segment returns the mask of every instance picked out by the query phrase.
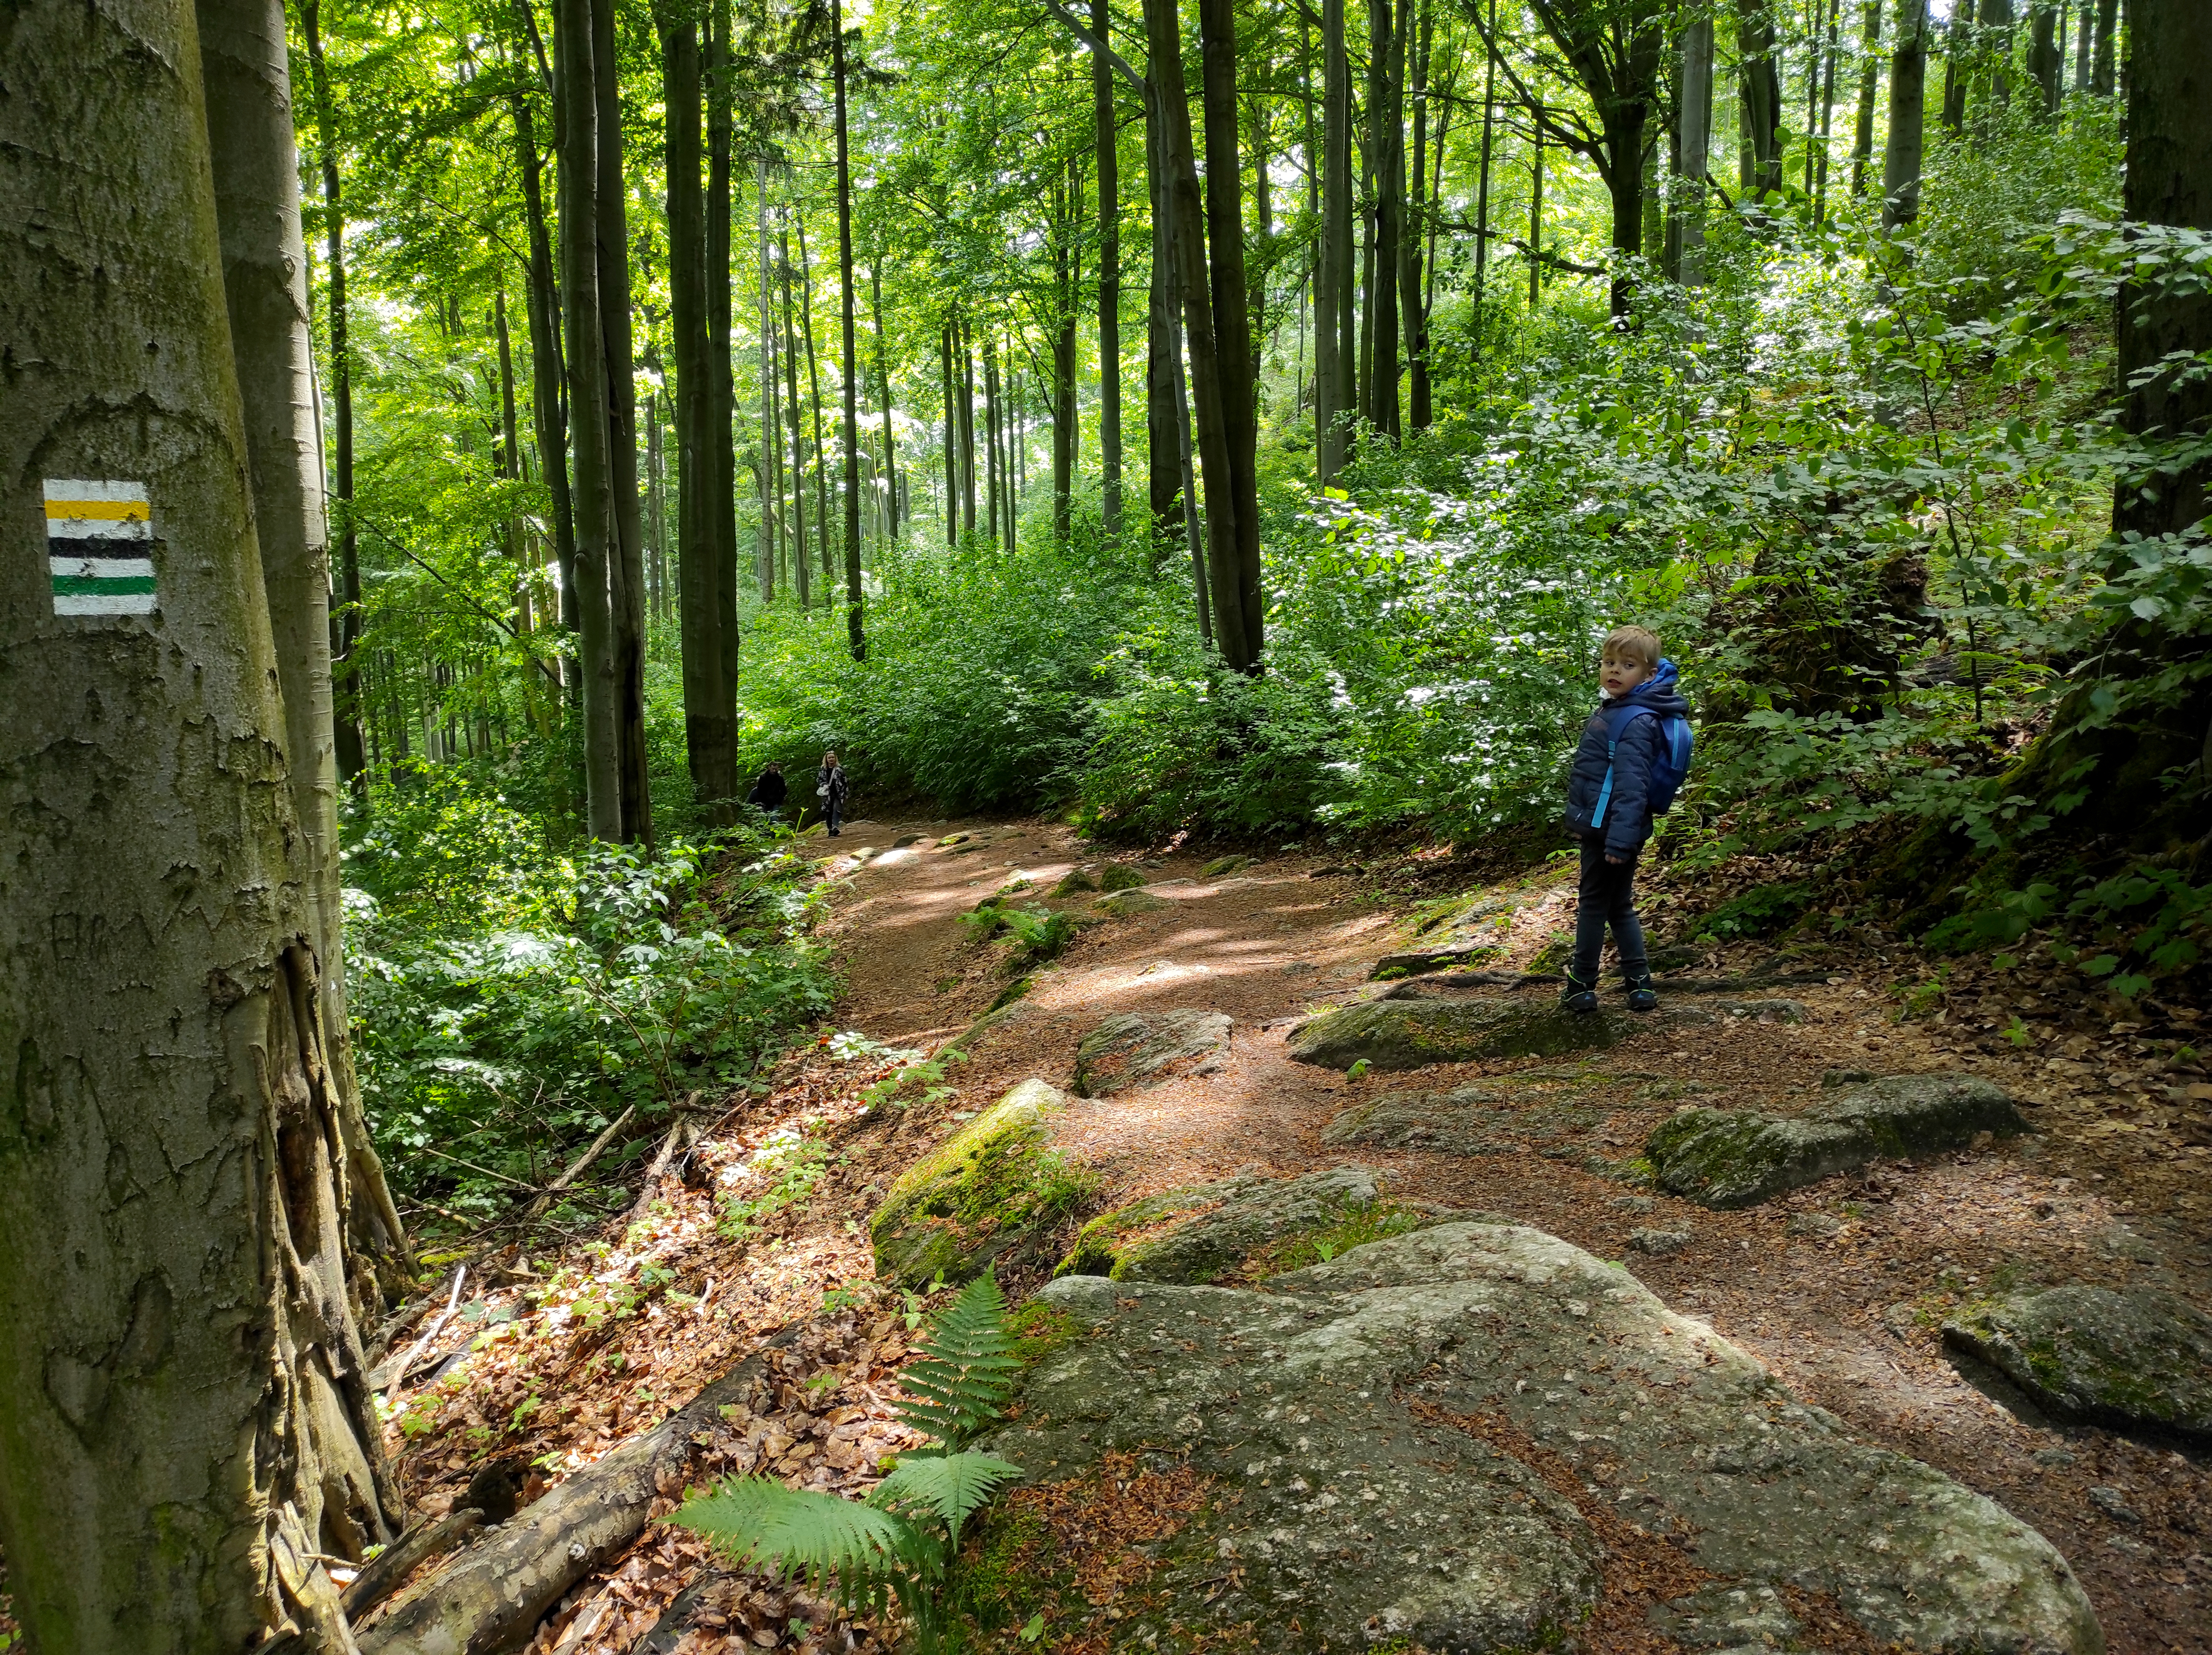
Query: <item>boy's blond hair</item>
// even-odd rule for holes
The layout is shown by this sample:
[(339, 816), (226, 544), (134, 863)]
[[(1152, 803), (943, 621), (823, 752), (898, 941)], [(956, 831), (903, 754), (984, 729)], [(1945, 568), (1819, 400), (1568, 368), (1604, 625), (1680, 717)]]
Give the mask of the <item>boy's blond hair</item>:
[(1647, 669), (1656, 669), (1662, 657), (1662, 645), (1658, 635), (1646, 628), (1632, 625), (1615, 628), (1604, 640), (1601, 657), (1612, 656), (1637, 661)]

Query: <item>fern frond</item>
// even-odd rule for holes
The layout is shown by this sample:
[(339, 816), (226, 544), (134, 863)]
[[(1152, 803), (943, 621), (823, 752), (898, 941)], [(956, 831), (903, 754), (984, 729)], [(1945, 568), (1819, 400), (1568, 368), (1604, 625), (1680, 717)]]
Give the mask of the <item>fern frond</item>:
[(1021, 1367), (1005, 1326), (1005, 1300), (993, 1275), (988, 1272), (972, 1282), (935, 1320), (915, 1359), (902, 1370), (900, 1383), (909, 1397), (899, 1411), (902, 1419), (956, 1448), (1000, 1417)]
[(894, 1512), (925, 1510), (945, 1524), (951, 1552), (957, 1552), (961, 1528), (969, 1517), (990, 1501), (1004, 1484), (1023, 1476), (1023, 1468), (1005, 1459), (975, 1452), (955, 1452), (942, 1456), (905, 1456), (869, 1496), (870, 1503)]
[(819, 1493), (791, 1489), (774, 1479), (753, 1476), (726, 1482), (715, 1494), (692, 1496), (670, 1519), (701, 1533), (735, 1563), (802, 1579), (816, 1593), (831, 1579), (846, 1605), (857, 1610), (880, 1613), (890, 1595), (906, 1600), (915, 1573), (927, 1567), (935, 1549), (911, 1521), (879, 1507)]

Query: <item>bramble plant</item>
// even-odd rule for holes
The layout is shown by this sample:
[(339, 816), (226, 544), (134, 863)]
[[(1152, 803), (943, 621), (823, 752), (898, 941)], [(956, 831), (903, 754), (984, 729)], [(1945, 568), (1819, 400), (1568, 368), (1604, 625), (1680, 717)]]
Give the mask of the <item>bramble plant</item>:
[(1007, 1331), (1006, 1301), (988, 1272), (970, 1283), (937, 1319), (900, 1378), (907, 1397), (899, 1417), (933, 1439), (927, 1447), (905, 1453), (862, 1502), (788, 1486), (758, 1475), (730, 1481), (711, 1494), (692, 1495), (671, 1519), (701, 1533), (736, 1565), (762, 1568), (834, 1595), (849, 1611), (880, 1614), (893, 1603), (911, 1628), (921, 1655), (937, 1655), (956, 1645), (958, 1628), (947, 1591), (964, 1525), (1023, 1470), (1018, 1464), (964, 1446), (1001, 1417), (1021, 1365)]

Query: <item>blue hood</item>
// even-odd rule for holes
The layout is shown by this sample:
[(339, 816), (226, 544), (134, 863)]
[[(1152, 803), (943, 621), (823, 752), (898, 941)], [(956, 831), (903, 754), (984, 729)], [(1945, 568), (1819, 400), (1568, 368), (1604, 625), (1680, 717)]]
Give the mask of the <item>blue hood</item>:
[(1634, 706), (1648, 707), (1661, 717), (1688, 717), (1691, 707), (1678, 690), (1678, 670), (1671, 659), (1662, 658), (1651, 676), (1620, 700), (1603, 703), (1607, 706)]

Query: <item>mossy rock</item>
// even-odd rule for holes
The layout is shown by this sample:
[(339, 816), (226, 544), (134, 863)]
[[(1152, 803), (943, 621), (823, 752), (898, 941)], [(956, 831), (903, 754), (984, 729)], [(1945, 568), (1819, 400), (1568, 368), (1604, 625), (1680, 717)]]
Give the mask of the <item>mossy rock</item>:
[(1401, 952), (1385, 955), (1376, 962), (1370, 979), (1380, 981), (1428, 973), (1461, 970), (1492, 960), (1504, 951), (1500, 946), (1492, 943), (1461, 943), (1433, 949)]
[(2063, 1417), (2129, 1429), (2167, 1433), (2203, 1445), (2212, 1445), (2212, 1318), (2168, 1294), (2148, 1289), (2123, 1292), (2077, 1283), (2042, 1291), (2014, 1294), (1966, 1308), (1943, 1325), (1944, 1343), (1999, 1369), (2048, 1410)]
[(1899, 1158), (1946, 1150), (1968, 1143), (1980, 1132), (2012, 1137), (2027, 1130), (2011, 1100), (1995, 1085), (1972, 1076), (1892, 1076), (1832, 1088), (1822, 1102), (1796, 1117), (1779, 1118), (1749, 1110), (1684, 1109), (1652, 1131), (1644, 1148), (1658, 1188), (1718, 1209), (1747, 1207), (1835, 1173), (1861, 1167), (1881, 1155)]
[(1097, 888), (1109, 894), (1140, 887), (1146, 882), (1143, 875), (1127, 864), (1109, 864), (1099, 871)]
[(1386, 1196), (1381, 1173), (1352, 1163), (1286, 1179), (1246, 1173), (1219, 1182), (1170, 1190), (1133, 1202), (1088, 1222), (1054, 1275), (1104, 1275), (1118, 1280), (1204, 1283), (1234, 1276), (1264, 1276), (1331, 1258), (1364, 1243), (1469, 1216), (1431, 1203), (1393, 1200)]
[(1098, 876), (1088, 867), (1079, 866), (1069, 870), (1054, 887), (1051, 894), (1056, 897), (1065, 897), (1087, 893), (1096, 893), (1101, 889)]
[(1041, 1080), (1030, 1079), (1016, 1087), (896, 1180), (869, 1222), (878, 1276), (903, 1286), (921, 1287), (940, 1276), (950, 1283), (968, 1280), (1002, 1255), (1025, 1249), (1066, 1219), (1096, 1188), (1096, 1178), (1053, 1147), (1053, 1120), (1067, 1107), (1066, 1095)]
[(1127, 918), (1141, 913), (1163, 910), (1171, 906), (1170, 901), (1137, 886), (1116, 890), (1097, 900), (1091, 906), (1097, 912), (1115, 918)]
[(1076, 1090), (1084, 1097), (1097, 1097), (1164, 1079), (1176, 1069), (1226, 1050), (1233, 1022), (1226, 1014), (1194, 1009), (1177, 1009), (1158, 1014), (1123, 1013), (1105, 1019), (1079, 1043), (1075, 1067)]
[(1300, 1062), (1345, 1070), (1364, 1058), (1375, 1070), (1399, 1070), (1482, 1059), (1548, 1056), (1609, 1048), (1654, 1021), (1710, 1021), (1701, 1013), (1675, 1010), (1638, 1016), (1621, 1009), (1574, 1015), (1547, 998), (1488, 997), (1452, 1001), (1426, 999), (1380, 1000), (1344, 1008), (1308, 1020), (1293, 1029), (1290, 1056)]
[(1201, 876), (1208, 880), (1225, 877), (1242, 871), (1254, 864), (1249, 856), (1231, 854), (1217, 858), (1205, 864), (1201, 870)]

